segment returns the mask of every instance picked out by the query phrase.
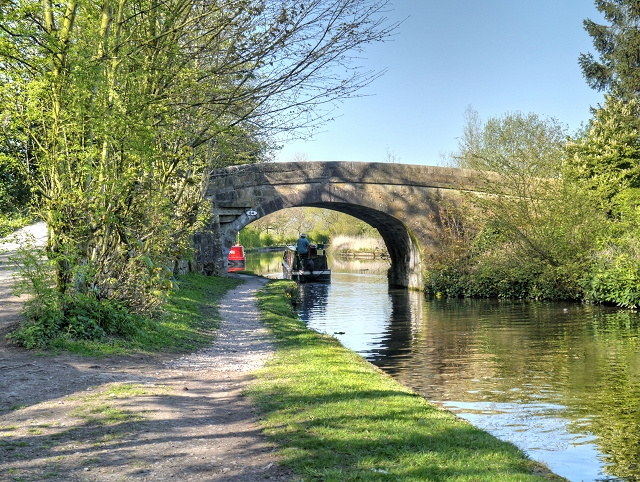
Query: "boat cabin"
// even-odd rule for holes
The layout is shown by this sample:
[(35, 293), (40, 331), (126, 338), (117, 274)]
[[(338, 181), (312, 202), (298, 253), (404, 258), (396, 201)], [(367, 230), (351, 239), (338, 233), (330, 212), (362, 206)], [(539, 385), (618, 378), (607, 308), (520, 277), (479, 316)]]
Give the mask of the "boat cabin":
[(238, 243), (231, 247), (228, 257), (228, 272), (244, 271), (246, 268), (246, 259), (243, 246)]
[(311, 244), (308, 254), (302, 255), (298, 254), (295, 246), (286, 246), (282, 262), (283, 272), (283, 278), (303, 282), (330, 282), (331, 278), (331, 271), (327, 263), (326, 245), (322, 244)]

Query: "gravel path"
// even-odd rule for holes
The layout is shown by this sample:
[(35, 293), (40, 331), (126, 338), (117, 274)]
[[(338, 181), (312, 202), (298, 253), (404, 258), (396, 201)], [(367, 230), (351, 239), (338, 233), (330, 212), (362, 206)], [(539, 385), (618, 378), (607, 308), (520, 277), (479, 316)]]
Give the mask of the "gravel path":
[[(261, 366), (273, 351), (269, 334), (260, 324), (254, 294), (267, 280), (244, 275), (244, 283), (228, 293), (221, 302), (222, 324), (215, 344), (199, 352), (176, 359), (160, 356), (137, 356), (90, 359), (66, 355), (40, 357), (30, 352), (7, 345), (3, 335), (20, 320), (21, 300), (10, 296), (11, 270), (4, 264), (0, 272), (0, 481), (204, 481), (249, 482), (264, 480), (292, 480), (291, 474), (280, 466), (274, 452), (259, 429), (259, 414), (242, 392), (253, 382), (252, 371)], [(43, 224), (35, 230), (42, 233)]]
[(214, 369), (224, 372), (247, 372), (255, 370), (263, 365), (266, 359), (274, 350), (267, 331), (260, 322), (254, 294), (256, 290), (265, 285), (267, 279), (240, 275), (246, 282), (227, 294), (221, 302), (220, 309), (223, 321), (221, 328), (218, 333), (215, 344), (196, 353), (185, 356), (167, 363), (170, 368), (188, 368), (192, 370)]
[(0, 240), (0, 335), (3, 331), (2, 328), (20, 321), (19, 313), (25, 298), (20, 298), (13, 296), (12, 292), (14, 265), (9, 259), (15, 252), (18, 247), (28, 241), (33, 242), (39, 245), (43, 245), (46, 240), (46, 224), (42, 222), (27, 227), (20, 230), (8, 237)]

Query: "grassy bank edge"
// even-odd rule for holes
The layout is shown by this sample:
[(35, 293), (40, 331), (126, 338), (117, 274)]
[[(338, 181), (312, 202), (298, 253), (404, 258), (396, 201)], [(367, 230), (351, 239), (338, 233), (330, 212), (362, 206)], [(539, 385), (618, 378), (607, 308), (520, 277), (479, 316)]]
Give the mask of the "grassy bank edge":
[(263, 430), (279, 448), (285, 464), (305, 481), (504, 481), (566, 480), (530, 459), (514, 445), (502, 441), (446, 411), (439, 409), (414, 392), (401, 385), (353, 352), (344, 348), (334, 338), (308, 330), (293, 312), (287, 298), (291, 292), (290, 281), (271, 281), (258, 294), (261, 318), (276, 338), (277, 353), (258, 374), (258, 380), (248, 392), (263, 410)]

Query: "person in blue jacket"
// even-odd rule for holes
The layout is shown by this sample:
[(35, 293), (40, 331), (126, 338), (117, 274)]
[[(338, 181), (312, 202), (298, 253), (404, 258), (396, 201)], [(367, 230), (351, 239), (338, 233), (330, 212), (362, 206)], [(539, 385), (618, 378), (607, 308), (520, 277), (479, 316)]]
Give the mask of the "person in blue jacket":
[[(309, 256), (309, 249), (311, 245), (306, 236), (306, 233), (301, 233), (300, 237), (297, 241), (297, 250), (299, 262), (299, 266), (309, 271), (313, 274), (314, 269), (314, 265), (313, 261)], [(306, 261), (302, 260), (307, 257)]]
[(297, 241), (297, 251), (299, 256), (302, 257), (307, 255), (309, 251), (310, 243), (307, 238), (305, 233), (301, 233), (300, 237)]

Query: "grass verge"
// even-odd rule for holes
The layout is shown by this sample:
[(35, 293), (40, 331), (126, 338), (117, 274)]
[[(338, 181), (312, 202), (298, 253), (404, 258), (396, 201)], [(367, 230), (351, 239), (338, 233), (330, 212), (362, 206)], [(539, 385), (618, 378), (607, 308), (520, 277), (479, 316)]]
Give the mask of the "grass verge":
[(528, 458), (514, 445), (502, 441), (445, 411), (439, 409), (417, 394), (398, 383), (353, 352), (344, 348), (334, 338), (308, 330), (292, 311), (286, 295), (290, 281), (275, 281), (266, 285), (258, 295), (262, 319), (276, 337), (277, 353), (259, 375), (259, 381), (249, 391), (264, 411), (264, 429), (273, 442), (279, 446), (286, 465), (306, 481), (515, 481), (564, 480)]
[(219, 301), (227, 292), (242, 283), (241, 279), (213, 277), (192, 273), (178, 279), (179, 289), (171, 293), (164, 308), (164, 314), (156, 320), (146, 320), (144, 328), (138, 330), (125, 339), (120, 337), (108, 337), (99, 341), (79, 340), (63, 336), (58, 337), (52, 344), (53, 352), (66, 351), (86, 356), (124, 355), (139, 352), (155, 353), (160, 352), (172, 352), (179, 353), (193, 351), (212, 342), (215, 337), (215, 330), (219, 327), (221, 318), (218, 311)]
[(19, 213), (0, 213), (0, 238), (4, 237), (9, 235), (15, 231), (30, 224), (34, 221), (33, 217), (27, 214)]

